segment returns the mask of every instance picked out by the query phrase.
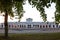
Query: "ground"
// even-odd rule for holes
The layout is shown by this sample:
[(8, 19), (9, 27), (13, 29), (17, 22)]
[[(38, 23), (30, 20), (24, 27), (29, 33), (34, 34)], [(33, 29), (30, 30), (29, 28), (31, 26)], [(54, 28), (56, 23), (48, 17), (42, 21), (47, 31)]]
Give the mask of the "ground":
[(56, 40), (60, 40), (60, 33), (38, 33), (34, 34), (9, 34), (9, 37), (6, 39), (4, 37), (3, 38), (4, 34), (0, 34), (0, 40)]

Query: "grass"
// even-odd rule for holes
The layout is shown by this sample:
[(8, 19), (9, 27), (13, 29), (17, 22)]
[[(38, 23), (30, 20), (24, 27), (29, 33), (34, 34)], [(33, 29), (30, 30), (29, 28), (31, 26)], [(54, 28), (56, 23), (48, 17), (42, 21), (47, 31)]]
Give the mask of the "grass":
[(4, 34), (0, 34), (0, 40), (56, 40), (60, 40), (60, 33), (39, 33), (37, 34), (9, 34), (9, 37), (6, 39), (2, 36)]

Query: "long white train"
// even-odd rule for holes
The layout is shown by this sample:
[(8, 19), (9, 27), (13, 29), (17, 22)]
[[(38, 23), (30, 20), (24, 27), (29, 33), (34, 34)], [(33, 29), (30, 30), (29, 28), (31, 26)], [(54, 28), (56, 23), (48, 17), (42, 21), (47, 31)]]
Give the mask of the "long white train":
[[(60, 25), (58, 25), (53, 22), (32, 22), (32, 20), (33, 19), (30, 18), (26, 19), (28, 21), (24, 22), (8, 22), (8, 28), (11, 29), (41, 29), (54, 28), (60, 28)], [(0, 23), (0, 28), (5, 28), (4, 23)]]
[[(58, 25), (53, 22), (45, 23), (47, 22), (9, 22), (8, 24), (8, 28), (11, 29), (37, 29), (50, 28), (60, 28), (60, 25)], [(0, 28), (5, 28), (4, 23), (1, 23), (0, 26)]]

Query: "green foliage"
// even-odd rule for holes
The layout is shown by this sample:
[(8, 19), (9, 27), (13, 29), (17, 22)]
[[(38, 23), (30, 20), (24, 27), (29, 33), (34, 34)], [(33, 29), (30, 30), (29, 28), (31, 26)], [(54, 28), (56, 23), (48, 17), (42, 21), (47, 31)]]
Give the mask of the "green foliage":
[(8, 12), (8, 13), (12, 13), (11, 9), (12, 11), (12, 4), (11, 0), (0, 0), (0, 10), (1, 12), (5, 12), (6, 9)]
[(45, 23), (47, 20), (46, 17), (47, 19), (45, 12), (44, 7), (50, 8), (48, 7), (51, 6), (51, 1), (49, 0), (28, 0), (30, 4), (34, 7), (36, 7), (38, 11), (39, 11), (41, 16)]
[[(14, 17), (14, 13), (15, 11), (16, 13), (17, 11), (16, 15), (17, 13), (20, 18), (19, 19), (23, 16), (19, 15), (22, 14), (23, 15), (22, 11), (23, 13), (23, 6), (22, 5), (24, 4), (24, 0), (0, 0), (0, 9), (1, 13), (4, 12), (5, 14), (4, 18), (5, 17), (4, 21), (5, 31), (5, 36), (7, 39), (8, 35), (8, 15), (12, 17)], [(13, 13), (13, 7), (15, 10), (14, 12)]]
[(34, 7), (36, 7), (38, 11), (39, 11), (41, 16), (44, 21), (46, 21), (47, 16), (46, 18), (46, 16), (44, 7), (50, 8), (49, 7), (52, 5), (50, 4), (54, 2), (56, 4), (55, 8), (56, 6), (55, 17), (55, 22), (59, 24), (60, 22), (60, 0), (28, 0), (30, 4)]
[(56, 23), (60, 23), (60, 0), (56, 0), (56, 7), (55, 18)]
[[(36, 8), (40, 13), (41, 16), (45, 23), (46, 20), (47, 22), (47, 16), (46, 15), (48, 14), (45, 14), (45, 9), (43, 8), (47, 7), (48, 8), (52, 5), (50, 4), (54, 2), (56, 5), (55, 20), (56, 24), (57, 22), (60, 23), (60, 17), (59, 19), (60, 15), (60, 0), (28, 0), (28, 2), (33, 6), (31, 7), (36, 7)], [(26, 0), (0, 0), (0, 10), (1, 12), (5, 12), (5, 10), (7, 10), (9, 15), (13, 17), (14, 16), (14, 12), (12, 10), (13, 7), (15, 9), (15, 13), (20, 17), (17, 19), (21, 19), (21, 17), (23, 17), (24, 10), (23, 9), (23, 3), (24, 5)]]
[(16, 5), (15, 5), (17, 9), (16, 11), (18, 11), (16, 13), (19, 17), (18, 16), (19, 22), (22, 17), (24, 12), (23, 7), (23, 1), (21, 2), (16, 2)]
[[(14, 14), (15, 12), (17, 12), (16, 15), (17, 13), (19, 17), (20, 15), (19, 16), (20, 13), (23, 14), (22, 11), (23, 13), (23, 5), (25, 1), (23, 0), (0, 0), (0, 8), (1, 14), (3, 11), (4, 13), (6, 9), (8, 13), (8, 14), (13, 17), (14, 17)], [(17, 11), (16, 9), (14, 13), (13, 10), (13, 9), (11, 8), (17, 9)], [(14, 8), (14, 7), (15, 7), (16, 8)]]

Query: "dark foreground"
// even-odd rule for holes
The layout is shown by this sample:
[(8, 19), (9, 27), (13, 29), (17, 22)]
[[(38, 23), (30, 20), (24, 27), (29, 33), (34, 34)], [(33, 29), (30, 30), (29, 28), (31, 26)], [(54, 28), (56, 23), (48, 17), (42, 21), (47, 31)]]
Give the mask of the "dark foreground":
[(56, 40), (60, 40), (60, 33), (39, 33), (37, 34), (9, 34), (9, 37), (6, 39), (5, 38), (4, 36), (3, 38), (3, 34), (0, 34), (0, 40)]

